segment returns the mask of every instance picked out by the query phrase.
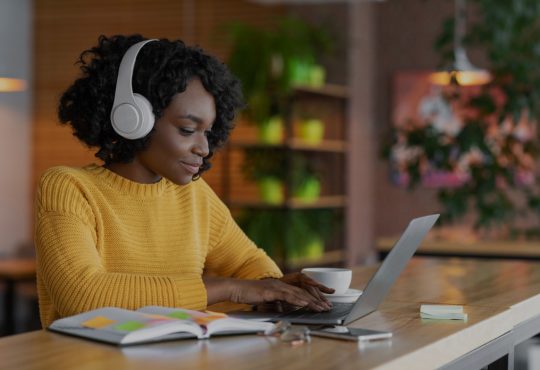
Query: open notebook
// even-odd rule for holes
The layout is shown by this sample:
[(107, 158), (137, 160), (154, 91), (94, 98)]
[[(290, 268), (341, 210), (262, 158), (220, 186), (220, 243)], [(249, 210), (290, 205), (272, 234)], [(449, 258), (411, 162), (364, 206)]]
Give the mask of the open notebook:
[(270, 331), (275, 326), (271, 323), (245, 320), (232, 318), (223, 313), (203, 312), (177, 308), (168, 308), (156, 306), (147, 306), (135, 311), (110, 307), (97, 309), (54, 321), (48, 328), (52, 331), (118, 345), (134, 344), (188, 338), (196, 338), (201, 339), (208, 338), (212, 335), (244, 334)]

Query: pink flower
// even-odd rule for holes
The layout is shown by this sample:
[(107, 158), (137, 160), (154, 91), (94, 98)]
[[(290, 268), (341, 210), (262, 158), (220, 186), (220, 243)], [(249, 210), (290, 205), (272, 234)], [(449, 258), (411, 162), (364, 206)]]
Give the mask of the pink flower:
[(469, 181), (471, 178), (469, 174), (456, 171), (455, 172), (445, 171), (431, 171), (422, 176), (422, 185), (427, 188), (457, 188), (462, 186)]
[(408, 187), (410, 183), (410, 175), (406, 172), (401, 172), (397, 171), (392, 174), (392, 179), (394, 183), (398, 186), (403, 187)]
[(424, 152), (423, 148), (416, 146), (409, 147), (403, 144), (399, 145), (395, 145), (392, 150), (392, 157), (396, 162), (398, 166), (405, 166), (410, 163), (417, 161), (418, 159)]
[(483, 164), (485, 161), (485, 157), (481, 150), (476, 147), (472, 147), (469, 151), (463, 154), (458, 160), (457, 167), (461, 172), (465, 173), (469, 173), (471, 166), (477, 166)]
[(529, 115), (527, 111), (524, 111), (521, 115), (519, 122), (515, 126), (512, 132), (513, 137), (522, 142), (527, 142), (533, 139), (534, 135), (534, 131), (532, 123), (529, 120)]
[(519, 186), (523, 186), (527, 187), (535, 184), (535, 176), (533, 171), (519, 170), (518, 169), (515, 173), (514, 178), (515, 183)]

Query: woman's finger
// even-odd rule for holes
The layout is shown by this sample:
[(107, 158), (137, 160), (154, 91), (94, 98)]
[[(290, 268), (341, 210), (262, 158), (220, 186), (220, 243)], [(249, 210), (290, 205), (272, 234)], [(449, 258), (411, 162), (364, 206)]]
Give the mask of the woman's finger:
[(301, 299), (307, 300), (308, 302), (307, 308), (318, 312), (323, 311), (327, 311), (330, 307), (316, 295), (310, 294), (307, 290), (291, 286), (289, 289), (296, 295)]
[(302, 284), (312, 286), (318, 288), (321, 292), (332, 294), (335, 290), (331, 288), (327, 287), (308, 276), (304, 274), (300, 274), (304, 276), (301, 277)]
[(332, 305), (322, 293), (320, 290), (315, 287), (310, 286), (306, 286), (305, 289), (314, 297), (320, 302), (324, 305), (327, 310), (331, 309)]

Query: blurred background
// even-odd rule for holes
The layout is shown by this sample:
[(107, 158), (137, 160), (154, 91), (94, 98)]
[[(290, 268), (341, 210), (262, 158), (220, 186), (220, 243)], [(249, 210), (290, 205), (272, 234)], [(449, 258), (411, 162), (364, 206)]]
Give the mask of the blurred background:
[(388, 0), (384, 1), (218, 0), (1, 0), (0, 5), (0, 272), (4, 285), (2, 306), (6, 334), (40, 327), (36, 317), (32, 232), (35, 183), (47, 168), (57, 165), (79, 166), (98, 161), (93, 152), (78, 142), (67, 127), (58, 125), (56, 111), (59, 97), (79, 73), (75, 62), (82, 51), (96, 44), (99, 35), (139, 33), (148, 38), (180, 39), (222, 59), (242, 81), (248, 107), (239, 118), (229, 144), (215, 156), (213, 169), (203, 177), (229, 206), (244, 231), (288, 272), (309, 265), (347, 266), (375, 263), (387, 252), (411, 218), (437, 212), (442, 214), (441, 223), (422, 247), (423, 254), (523, 258), (538, 258), (538, 215), (539, 203), (536, 172), (538, 99), (540, 95), (540, 26), (540, 6), (531, 0)]

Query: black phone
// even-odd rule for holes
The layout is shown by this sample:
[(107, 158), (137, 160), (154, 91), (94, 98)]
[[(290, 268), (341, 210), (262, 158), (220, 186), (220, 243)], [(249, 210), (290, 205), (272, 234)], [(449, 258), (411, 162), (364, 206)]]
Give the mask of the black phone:
[(351, 328), (343, 326), (335, 326), (331, 327), (323, 328), (312, 330), (310, 331), (311, 335), (316, 336), (340, 339), (345, 340), (357, 341), (372, 340), (378, 340), (390, 338), (392, 337), (392, 333), (390, 332), (359, 328)]

